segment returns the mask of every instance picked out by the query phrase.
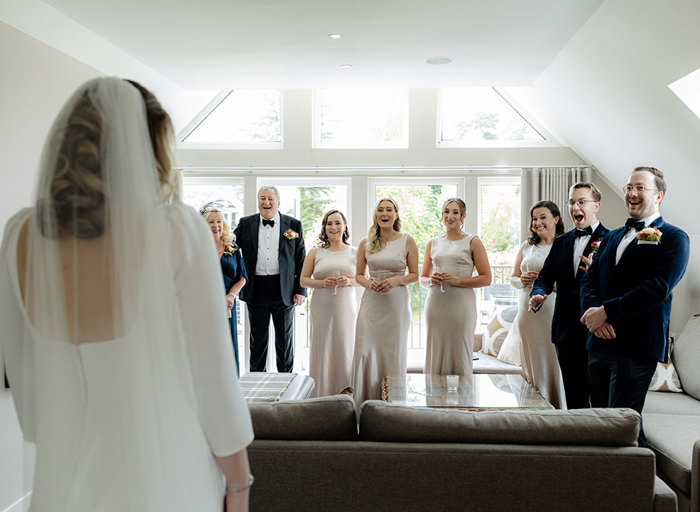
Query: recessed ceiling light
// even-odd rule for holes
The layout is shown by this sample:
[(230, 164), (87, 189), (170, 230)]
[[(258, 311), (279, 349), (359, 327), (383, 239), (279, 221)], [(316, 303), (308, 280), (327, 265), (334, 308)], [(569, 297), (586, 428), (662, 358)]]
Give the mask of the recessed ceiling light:
[(330, 33), (332, 34), (328, 34), (327, 38), (328, 37), (332, 39), (340, 39), (344, 36), (342, 34), (336, 33)]
[(350, 64), (344, 64), (340, 66), (340, 68), (345, 69), (350, 69), (354, 68), (354, 65)]
[(437, 57), (432, 57), (425, 60), (426, 65), (427, 64), (434, 65), (441, 65), (453, 63), (454, 59), (449, 57), (445, 57), (435, 56)]

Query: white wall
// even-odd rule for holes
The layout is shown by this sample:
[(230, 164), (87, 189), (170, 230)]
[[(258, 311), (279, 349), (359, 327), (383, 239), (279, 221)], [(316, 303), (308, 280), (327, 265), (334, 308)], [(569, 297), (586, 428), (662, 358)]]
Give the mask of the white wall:
[[(3, 158), (0, 173), (0, 226), (4, 226), (9, 217), (19, 209), (31, 204), (41, 149), (50, 125), (66, 99), (84, 81), (99, 75), (97, 71), (51, 48), (4, 23), (0, 23), (0, 69), (3, 77), (0, 88), (0, 154)], [(25, 482), (24, 473), (32, 473), (24, 468), (23, 445), (13, 406), (8, 392), (0, 387), (0, 491), (0, 511), (24, 495), (30, 481)]]
[[(700, 67), (700, 32), (696, 29), (700, 16), (700, 3), (696, 0), (674, 0), (667, 2), (652, 0), (607, 0), (570, 41), (534, 84), (535, 94), (539, 99), (535, 114), (542, 120), (557, 127), (557, 131), (581, 157), (594, 165), (616, 189), (624, 185), (632, 169), (639, 165), (653, 165), (665, 172), (669, 189), (660, 209), (664, 219), (685, 229), (694, 241), (700, 237), (694, 214), (700, 182), (698, 167), (700, 160), (700, 120), (667, 88), (669, 84)], [(671, 321), (673, 330), (680, 331), (692, 313), (700, 313), (700, 269), (697, 245), (691, 246), (691, 263), (684, 279), (676, 290)]]

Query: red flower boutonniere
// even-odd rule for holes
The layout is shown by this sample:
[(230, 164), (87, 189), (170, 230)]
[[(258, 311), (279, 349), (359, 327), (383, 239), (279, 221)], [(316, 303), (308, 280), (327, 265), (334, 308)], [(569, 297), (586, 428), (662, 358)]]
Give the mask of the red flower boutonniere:
[(600, 245), (600, 241), (598, 240), (596, 241), (591, 242), (591, 252), (594, 253), (598, 250)]
[(299, 238), (299, 233), (291, 229), (287, 229), (283, 234), (283, 236), (289, 240), (293, 240), (294, 239)]
[(641, 244), (650, 244), (657, 245), (659, 242), (662, 235), (662, 232), (657, 229), (653, 227), (648, 227), (638, 232), (636, 236), (638, 245)]
[(224, 247), (224, 252), (225, 254), (229, 254), (231, 255), (235, 253), (236, 249), (231, 245), (228, 245)]

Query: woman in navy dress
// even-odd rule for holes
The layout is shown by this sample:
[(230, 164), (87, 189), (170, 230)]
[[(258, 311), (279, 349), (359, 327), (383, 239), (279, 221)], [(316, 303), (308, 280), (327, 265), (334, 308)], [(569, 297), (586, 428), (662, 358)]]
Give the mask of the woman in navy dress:
[(203, 215), (213, 235), (223, 275), (224, 288), (226, 292), (226, 302), (237, 370), (240, 375), (239, 364), (236, 312), (235, 306), (237, 297), (247, 280), (247, 275), (241, 252), (238, 247), (233, 241), (233, 237), (221, 211), (214, 209), (206, 209)]

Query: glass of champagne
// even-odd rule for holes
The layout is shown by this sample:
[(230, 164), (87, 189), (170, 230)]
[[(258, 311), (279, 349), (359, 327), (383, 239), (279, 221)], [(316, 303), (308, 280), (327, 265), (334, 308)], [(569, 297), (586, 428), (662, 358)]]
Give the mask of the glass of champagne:
[[(436, 264), (434, 272), (437, 273), (442, 273), (442, 267)], [(445, 293), (445, 291), (442, 281), (440, 284), (440, 292)]]
[(376, 279), (378, 283), (379, 283), (383, 282), (386, 278), (386, 271), (384, 270), (377, 270), (376, 273)]
[[(335, 270), (332, 272), (332, 276), (337, 279), (340, 275), (340, 271), (339, 270)], [(337, 295), (338, 291), (337, 293), (338, 286), (337, 285), (337, 280), (332, 293), (333, 295)]]

